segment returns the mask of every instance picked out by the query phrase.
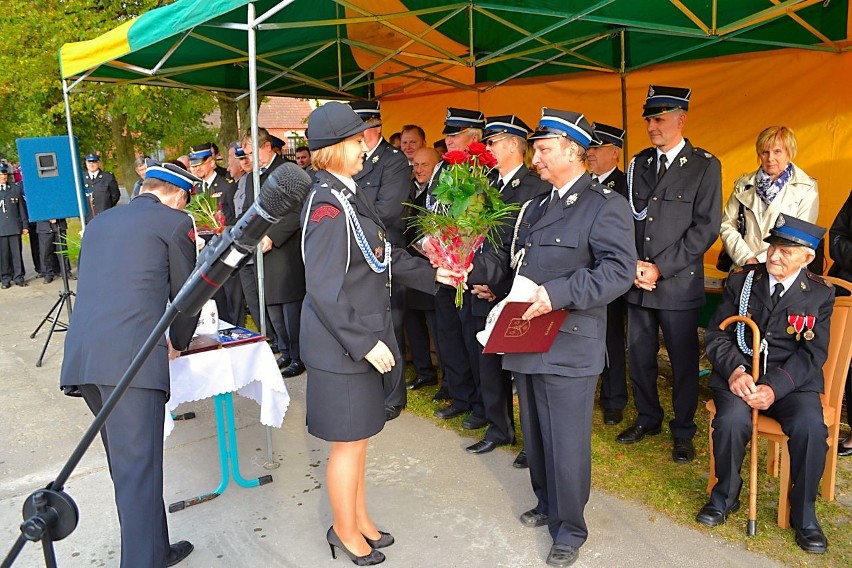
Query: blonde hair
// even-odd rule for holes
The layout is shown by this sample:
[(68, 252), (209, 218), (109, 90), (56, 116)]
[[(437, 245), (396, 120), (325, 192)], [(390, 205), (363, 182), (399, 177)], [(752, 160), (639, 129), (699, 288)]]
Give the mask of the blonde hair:
[(791, 161), (796, 157), (797, 151), (797, 141), (794, 132), (789, 128), (785, 126), (772, 126), (763, 130), (758, 136), (756, 142), (756, 150), (759, 157), (763, 150), (768, 149), (776, 142), (777, 142), (786, 149)]
[(332, 145), (315, 150), (311, 153), (312, 164), (315, 169), (336, 172), (340, 172), (343, 168), (346, 159), (345, 150), (345, 139)]

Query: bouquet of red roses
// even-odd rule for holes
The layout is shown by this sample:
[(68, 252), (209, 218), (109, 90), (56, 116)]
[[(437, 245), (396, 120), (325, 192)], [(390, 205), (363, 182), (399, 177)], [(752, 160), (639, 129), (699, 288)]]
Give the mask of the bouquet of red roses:
[[(474, 142), (464, 151), (455, 150), (444, 154), (442, 159), (449, 166), (441, 170), (439, 180), (430, 197), (431, 207), (424, 208), (412, 205), (421, 214), (411, 220), (411, 225), (418, 229), (419, 238), (414, 246), (436, 266), (464, 273), (470, 265), (476, 250), (487, 239), (493, 243), (496, 229), (511, 212), (518, 209), (517, 204), (507, 204), (502, 201), (500, 191), (491, 185), (488, 174), (496, 164), (496, 160), (481, 142)], [(463, 304), (463, 282), (460, 278), (456, 285), (456, 306), (460, 308)]]

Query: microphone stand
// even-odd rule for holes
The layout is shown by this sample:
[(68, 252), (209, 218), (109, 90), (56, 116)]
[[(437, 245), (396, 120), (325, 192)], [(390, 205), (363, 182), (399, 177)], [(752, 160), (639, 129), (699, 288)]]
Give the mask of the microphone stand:
[(65, 239), (65, 233), (57, 224), (50, 230), (55, 236), (56, 256), (59, 260), (60, 273), (63, 284), (63, 290), (59, 292), (59, 298), (35, 330), (31, 333), (30, 338), (34, 339), (45, 323), (51, 322), (46, 339), (39, 357), (36, 362), (36, 367), (42, 366), (44, 356), (54, 332), (66, 332), (69, 324), (59, 320), (63, 307), (67, 307), (69, 322), (72, 312), (72, 298), (76, 293), (69, 288), (69, 268), (67, 252), (67, 245)]
[(29, 542), (41, 541), (46, 567), (53, 568), (57, 566), (53, 542), (63, 539), (71, 534), (76, 527), (79, 519), (79, 511), (73, 499), (63, 491), (64, 485), (103, 426), (120, 399), (167, 330), (180, 313), (173, 302), (167, 308), (109, 397), (84, 434), (55, 480), (50, 483), (47, 488), (38, 490), (27, 497), (23, 507), (24, 522), (20, 525), (21, 534), (11, 548), (0, 568), (10, 568), (28, 540)]

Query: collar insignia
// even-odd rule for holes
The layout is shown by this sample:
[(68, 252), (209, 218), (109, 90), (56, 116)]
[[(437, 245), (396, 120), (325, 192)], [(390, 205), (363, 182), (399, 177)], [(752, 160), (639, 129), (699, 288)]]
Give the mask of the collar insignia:
[(684, 156), (682, 156), (681, 158), (680, 156), (679, 163), (680, 167), (683, 167), (686, 162), (687, 164), (688, 159)]
[(578, 193), (573, 193), (566, 198), (565, 203), (566, 206), (569, 207), (576, 203), (576, 202), (578, 198)]
[(375, 164), (378, 162), (379, 158), (379, 156), (373, 156), (371, 160), (372, 163)]
[(520, 186), (520, 180), (516, 178), (511, 182), (511, 186), (514, 188), (516, 188), (519, 184)]
[(647, 160), (647, 165), (650, 165), (654, 159), (653, 156), (649, 156)]
[(610, 180), (612, 181), (607, 182), (606, 186), (612, 189), (615, 187), (615, 182), (614, 180)]
[(800, 288), (803, 290), (807, 290), (807, 286), (804, 282), (800, 282)]

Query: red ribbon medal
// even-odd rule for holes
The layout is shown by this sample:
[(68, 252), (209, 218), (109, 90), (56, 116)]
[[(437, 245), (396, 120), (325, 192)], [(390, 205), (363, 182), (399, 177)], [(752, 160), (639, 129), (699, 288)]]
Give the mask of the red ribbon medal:
[(813, 326), (814, 328), (816, 318), (815, 315), (806, 315), (805, 318), (805, 325), (807, 326), (807, 330), (803, 335), (805, 340), (809, 341), (814, 339), (815, 335), (813, 331)]
[(790, 325), (786, 328), (787, 333), (791, 335), (796, 334), (796, 341), (800, 340), (801, 333), (805, 326), (805, 316), (795, 314), (793, 315), (788, 315), (788, 322)]

